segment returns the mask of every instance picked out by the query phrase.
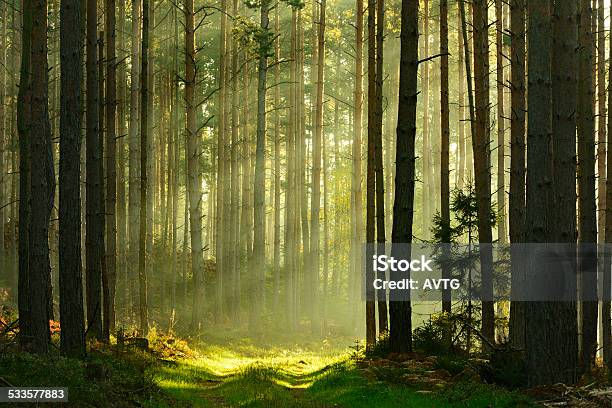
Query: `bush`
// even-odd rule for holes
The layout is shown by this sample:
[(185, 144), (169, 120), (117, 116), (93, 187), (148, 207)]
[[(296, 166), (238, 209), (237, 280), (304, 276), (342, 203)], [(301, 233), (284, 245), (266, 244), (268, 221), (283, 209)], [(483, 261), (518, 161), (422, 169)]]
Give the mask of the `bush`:
[(386, 332), (380, 336), (378, 340), (374, 346), (368, 350), (366, 350), (366, 357), (371, 358), (375, 357), (386, 358), (390, 353), (390, 349), (389, 336), (388, 332)]

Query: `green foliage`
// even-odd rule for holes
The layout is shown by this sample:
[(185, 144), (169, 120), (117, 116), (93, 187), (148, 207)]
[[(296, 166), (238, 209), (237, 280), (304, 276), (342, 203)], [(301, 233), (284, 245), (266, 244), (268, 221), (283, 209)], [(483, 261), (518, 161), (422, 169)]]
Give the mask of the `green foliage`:
[[(450, 208), (453, 220), (449, 223), (445, 223), (438, 212), (434, 215), (432, 231), (434, 242), (441, 243), (445, 243), (458, 242), (459, 238), (466, 235), (473, 241), (477, 239), (478, 215), (478, 202), (474, 188), (471, 184), (467, 186), (467, 191), (456, 189), (452, 192), (452, 198), (450, 204)], [(490, 218), (489, 222), (491, 227), (495, 226), (497, 222), (497, 218), (494, 205), (492, 204), (490, 210)]]
[(454, 323), (452, 317), (444, 313), (438, 315), (434, 315), (413, 331), (413, 345), (416, 350), (421, 351), (427, 354), (439, 355), (449, 352), (448, 333), (454, 333), (453, 327)]
[(242, 16), (236, 16), (233, 28), (232, 33), (236, 41), (242, 49), (243, 49), (253, 58), (259, 58), (263, 56), (267, 58), (270, 58), (274, 56), (274, 46), (273, 46), (275, 35), (273, 31), (269, 29), (263, 28), (259, 25), (253, 22), (252, 20)]
[(385, 331), (378, 339), (375, 345), (366, 351), (366, 357), (370, 358), (375, 357), (384, 357), (388, 356), (391, 351), (389, 340), (389, 333)]
[(447, 354), (443, 354), (438, 356), (435, 363), (435, 369), (443, 369), (447, 371), (452, 375), (456, 375), (464, 371), (467, 365), (467, 360), (461, 357), (456, 355)]
[(68, 387), (71, 406), (91, 406), (95, 402), (105, 401), (107, 406), (123, 407), (140, 406), (167, 406), (165, 399), (158, 394), (158, 389), (146, 373), (147, 369), (156, 362), (149, 355), (135, 351), (117, 358), (113, 353), (93, 351), (84, 361), (53, 355), (43, 357), (25, 353), (12, 353), (0, 354), (0, 376), (13, 386), (24, 387), (30, 386), (43, 387)]

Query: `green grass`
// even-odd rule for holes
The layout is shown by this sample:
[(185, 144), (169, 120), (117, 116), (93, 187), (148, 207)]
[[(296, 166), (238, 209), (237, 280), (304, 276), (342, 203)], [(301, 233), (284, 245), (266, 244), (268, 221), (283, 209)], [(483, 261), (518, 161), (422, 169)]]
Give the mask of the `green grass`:
[[(533, 405), (525, 396), (496, 387), (475, 382), (460, 382), (439, 390), (422, 390), (409, 386), (365, 377), (356, 366), (355, 360), (348, 354), (350, 340), (337, 344), (324, 344), (305, 341), (301, 347), (292, 343), (276, 345), (245, 339), (234, 341), (209, 338), (201, 342), (197, 359), (182, 360), (156, 368), (153, 377), (158, 386), (179, 402), (187, 406), (204, 407), (286, 407), (290, 408), (327, 407), (475, 407), (525, 407)], [(401, 376), (402, 372), (384, 374)]]
[[(90, 352), (85, 361), (64, 358), (55, 353), (42, 357), (21, 353), (0, 354), (0, 378), (15, 386), (55, 386), (68, 387), (70, 403), (62, 406), (91, 407), (262, 407), (298, 408), (331, 407), (381, 407), (532, 407), (530, 400), (518, 392), (512, 392), (476, 381), (449, 383), (446, 387), (422, 384), (406, 383), (401, 376), (412, 370), (406, 367), (361, 365), (348, 347), (354, 343), (348, 338), (333, 342), (312, 338), (304, 334), (298, 344), (293, 336), (287, 336), (280, 342), (275, 341), (284, 336), (263, 336), (252, 339), (238, 334), (219, 331), (225, 334), (190, 340), (196, 353), (189, 352), (190, 358), (171, 360), (167, 353), (160, 356), (159, 350), (167, 339), (160, 337), (151, 344), (157, 344), (156, 357), (150, 354), (133, 350), (117, 356), (113, 348), (101, 346)], [(452, 362), (442, 361), (442, 366), (452, 368)], [(184, 347), (184, 343), (172, 342), (175, 347)]]
[(85, 361), (61, 357), (55, 352), (44, 358), (26, 353), (10, 353), (0, 354), (0, 377), (14, 387), (68, 387), (69, 403), (61, 406), (88, 407), (100, 406), (129, 407), (139, 406), (150, 407), (165, 407), (172, 404), (147, 374), (147, 370), (155, 361), (149, 356), (135, 351), (118, 358), (111, 353), (91, 352)]

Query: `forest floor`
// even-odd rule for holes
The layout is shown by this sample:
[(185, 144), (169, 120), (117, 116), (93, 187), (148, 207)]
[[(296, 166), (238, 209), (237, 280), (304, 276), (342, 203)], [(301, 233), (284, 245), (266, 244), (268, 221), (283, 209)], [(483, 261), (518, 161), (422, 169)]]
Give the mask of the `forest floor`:
[(509, 407), (536, 406), (531, 399), (520, 393), (510, 391), (475, 380), (471, 371), (463, 369), (454, 376), (448, 370), (436, 367), (432, 359), (411, 360), (401, 363), (379, 358), (364, 360), (350, 347), (351, 340), (331, 343), (327, 341), (274, 344), (244, 338), (237, 340), (208, 337), (202, 340), (195, 356), (156, 366), (152, 374), (153, 381), (180, 406), (213, 407), (382, 407)]
[(88, 356), (84, 361), (61, 357), (57, 351), (58, 335), (54, 335), (54, 351), (44, 358), (20, 352), (13, 347), (14, 340), (0, 347), (0, 386), (60, 386), (69, 388), (69, 403), (60, 406), (89, 407), (245, 407), (313, 408), (343, 407), (347, 408), (428, 407), (512, 407), (555, 406), (588, 407), (611, 406), (612, 391), (605, 382), (592, 382), (577, 388), (558, 386), (525, 391), (512, 391), (486, 381), (476, 359), (464, 360), (441, 356), (372, 354), (365, 358), (351, 338), (334, 337), (334, 341), (311, 338), (305, 333), (299, 336), (277, 332), (251, 337), (247, 334), (217, 328), (200, 337), (184, 340), (153, 330), (148, 334), (149, 351), (145, 352), (136, 347), (90, 343)]

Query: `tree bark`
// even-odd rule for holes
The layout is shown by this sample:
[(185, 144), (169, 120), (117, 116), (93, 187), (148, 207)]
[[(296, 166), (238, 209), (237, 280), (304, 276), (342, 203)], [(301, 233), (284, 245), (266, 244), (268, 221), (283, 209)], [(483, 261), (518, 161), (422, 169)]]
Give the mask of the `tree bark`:
[[(440, 178), (441, 182), (440, 187), (441, 209), (440, 214), (442, 225), (443, 236), (441, 237), (443, 243), (451, 243), (450, 230), (450, 158), (449, 147), (450, 143), (449, 92), (448, 23), (448, 0), (440, 0), (440, 52), (441, 56), (440, 75), (441, 83), (440, 90), (440, 119), (441, 139)], [(443, 302), (442, 307), (444, 312), (451, 313), (451, 296), (450, 289), (445, 289), (442, 295)], [(448, 279), (451, 274), (447, 264), (443, 263), (442, 268), (442, 277)]]
[[(251, 312), (249, 318), (249, 324), (251, 328), (255, 328), (259, 321), (264, 304), (263, 297), (265, 273), (265, 230), (264, 226), (265, 210), (265, 143), (266, 121), (266, 102), (268, 59), (267, 55), (270, 44), (267, 35), (259, 40), (258, 71), (257, 116), (256, 151), (254, 189), (254, 207), (253, 211), (254, 227), (254, 236), (252, 260), (253, 270), (251, 271), (253, 284), (251, 294)], [(267, 33), (269, 27), (269, 0), (262, 0), (260, 8), (260, 29)]]
[(487, 0), (475, 0), (473, 4), (474, 50), (474, 97), (475, 119), (472, 141), (474, 160), (475, 187), (478, 204), (478, 237), (481, 244), (480, 259), (482, 274), (482, 292), (484, 300), (482, 304), (482, 335), (494, 342), (494, 305), (492, 300), (493, 294), (492, 269), (492, 252), (490, 244), (492, 240), (491, 211), (491, 175), (490, 164), (489, 99), (489, 85), (488, 4)]
[(310, 252), (311, 258), (309, 276), (310, 285), (308, 285), (310, 290), (308, 302), (311, 306), (310, 314), (312, 331), (315, 332), (319, 326), (319, 317), (317, 312), (319, 285), (320, 263), (320, 211), (321, 189), (321, 150), (323, 135), (323, 105), (324, 83), (325, 44), (326, 12), (326, 0), (321, 0), (319, 7), (319, 17), (317, 35), (316, 93), (315, 104), (315, 128), (313, 140), (312, 175), (311, 218)]
[(362, 125), (363, 121), (362, 115), (363, 109), (363, 27), (364, 9), (363, 0), (356, 0), (355, 48), (355, 77), (353, 111), (353, 130), (352, 153), (352, 177), (351, 182), (352, 196), (352, 232), (353, 264), (350, 272), (354, 288), (351, 292), (352, 301), (356, 301), (360, 295), (361, 285), (361, 273), (362, 269), (361, 250), (363, 227), (362, 175), (362, 135), (363, 129)]
[(146, 336), (148, 332), (148, 299), (147, 276), (147, 222), (148, 224), (147, 203), (148, 185), (148, 148), (149, 128), (148, 124), (149, 106), (148, 84), (149, 80), (149, 19), (150, 13), (149, 0), (143, 0), (142, 5), (142, 31), (141, 54), (140, 99), (140, 176), (139, 247), (138, 267), (139, 297), (139, 327), (142, 334)]
[[(577, 126), (578, 144), (578, 212), (579, 216), (578, 231), (578, 240), (582, 250), (590, 252), (597, 239), (595, 182), (595, 128), (594, 105), (593, 56), (592, 8), (589, 0), (582, 0), (580, 4), (578, 90)], [(579, 270), (581, 282), (582, 303), (581, 307), (582, 339), (581, 367), (584, 372), (589, 371), (594, 364), (597, 342), (597, 300), (597, 282), (592, 270), (597, 265), (592, 265), (593, 257), (584, 255), (579, 265)]]
[[(192, 268), (194, 283), (192, 321), (192, 329), (197, 330), (202, 322), (202, 310), (204, 293), (203, 280), (203, 262), (201, 232), (201, 179), (198, 159), (200, 150), (196, 118), (195, 86), (197, 81), (196, 72), (195, 30), (194, 21), (195, 13), (193, 0), (187, 0), (185, 4), (185, 36), (186, 40), (185, 47), (185, 88), (186, 116), (187, 120), (186, 127), (187, 146), (186, 147), (189, 206), (189, 215), (192, 261)], [(218, 187), (218, 194), (221, 194), (222, 187)], [(222, 210), (218, 206), (218, 211)]]
[(47, 0), (34, 0), (32, 4), (31, 61), (31, 95), (30, 120), (32, 128), (37, 130), (31, 133), (31, 189), (30, 193), (31, 205), (29, 240), (30, 258), (29, 275), (30, 281), (28, 293), (31, 311), (31, 351), (41, 354), (48, 352), (49, 334), (49, 326), (48, 321), (52, 314), (50, 307), (51, 294), (50, 287), (51, 271), (49, 256), (49, 244), (48, 240), (49, 220), (54, 198), (54, 171), (48, 107), (47, 18)]
[[(410, 244), (412, 240), (415, 175), (415, 163), (416, 157), (415, 150), (418, 86), (417, 82), (418, 70), (418, 40), (419, 36), (418, 23), (418, 2), (407, 0), (403, 0), (401, 11), (401, 27), (400, 80), (396, 158), (395, 200), (394, 202), (392, 244)], [(402, 353), (412, 351), (412, 321), (411, 316), (412, 310), (410, 301), (390, 302), (390, 351)]]
[(30, 233), (31, 211), (30, 201), (31, 169), (31, 100), (32, 96), (31, 81), (32, 13), (32, 0), (23, 0), (20, 78), (18, 96), (17, 116), (19, 139), (19, 212), (18, 255), (18, 307), (20, 323), (19, 341), (22, 348), (30, 349), (34, 334), (34, 327), (33, 310), (30, 303), (30, 283), (31, 279), (30, 264)]
[[(374, 115), (375, 119), (374, 128), (375, 145), (374, 146), (374, 155), (376, 202), (376, 236), (378, 252), (383, 252), (386, 239), (385, 226), (385, 202), (383, 160), (382, 128), (383, 118), (383, 86), (384, 24), (384, 0), (376, 0), (376, 32), (375, 55), (376, 60), (375, 83), (375, 98)], [(386, 291), (378, 291), (377, 295), (378, 301), (378, 312), (379, 334), (381, 336), (388, 332), (388, 317)]]
[(86, 120), (87, 124), (86, 149), (86, 172), (87, 176), (86, 191), (86, 287), (88, 336), (97, 339), (102, 339), (102, 303), (101, 282), (102, 278), (103, 236), (102, 225), (103, 221), (102, 208), (102, 192), (103, 176), (100, 172), (100, 166), (102, 158), (102, 148), (100, 144), (99, 109), (99, 90), (97, 58), (97, 4), (95, 0), (87, 0), (87, 44), (86, 49), (87, 89)]
[(62, 1), (61, 8), (60, 42), (61, 59), (60, 157), (59, 182), (59, 257), (60, 277), (59, 281), (61, 338), (60, 348), (63, 355), (79, 358), (86, 354), (81, 265), (81, 231), (80, 182), (81, 94), (83, 47), (82, 29), (83, 25), (82, 0)]
[(141, 4), (140, 0), (132, 0), (131, 65), (130, 104), (129, 145), (129, 201), (128, 214), (129, 224), (128, 228), (129, 236), (129, 280), (130, 286), (129, 291), (131, 299), (131, 317), (136, 318), (138, 307), (138, 293), (136, 288), (139, 247), (139, 238), (140, 178), (140, 171), (139, 162), (140, 158), (139, 141), (139, 100), (140, 78), (140, 57), (139, 53)]
[[(509, 227), (510, 243), (515, 244), (524, 242), (525, 214), (525, 115), (526, 108), (525, 91), (525, 0), (513, 0), (511, 4), (511, 25), (510, 30), (512, 35), (511, 50), (511, 158), (509, 204)], [(525, 339), (525, 307), (524, 303), (513, 301), (510, 308), (510, 342), (516, 349), (524, 349)], [(513, 287), (520, 282), (522, 273), (519, 258), (513, 257), (511, 274)]]
[(505, 198), (506, 194), (505, 189), (505, 132), (506, 128), (505, 121), (505, 108), (504, 91), (505, 87), (503, 37), (504, 33), (503, 14), (503, 0), (495, 0), (496, 22), (496, 61), (497, 93), (497, 190), (496, 194), (497, 200), (498, 238), (498, 242), (503, 244), (507, 243), (506, 210)]
[(110, 333), (114, 332), (115, 322), (115, 296), (117, 261), (117, 220), (116, 213), (117, 191), (116, 144), (116, 108), (117, 104), (116, 87), (116, 76), (115, 23), (115, 0), (105, 0), (106, 50), (106, 140), (106, 213), (106, 270), (108, 285), (108, 296), (104, 298), (104, 332), (105, 338), (109, 338)]

